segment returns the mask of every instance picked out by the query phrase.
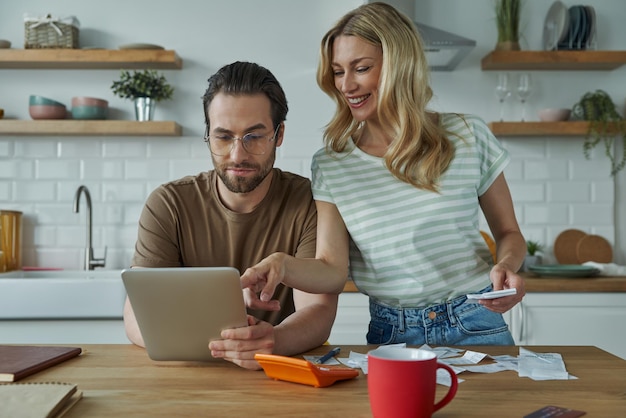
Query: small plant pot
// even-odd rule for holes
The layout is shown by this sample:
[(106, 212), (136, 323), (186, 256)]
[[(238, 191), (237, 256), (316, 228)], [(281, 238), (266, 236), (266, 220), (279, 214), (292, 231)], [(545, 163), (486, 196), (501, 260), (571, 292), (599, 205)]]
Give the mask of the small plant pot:
[(139, 97), (134, 99), (135, 115), (137, 121), (149, 121), (153, 120), (156, 103), (154, 99), (146, 97)]
[(529, 269), (530, 266), (538, 265), (542, 265), (542, 257), (539, 255), (529, 256), (531, 255), (526, 255), (522, 266), (520, 270), (520, 271), (525, 272), (531, 271)]

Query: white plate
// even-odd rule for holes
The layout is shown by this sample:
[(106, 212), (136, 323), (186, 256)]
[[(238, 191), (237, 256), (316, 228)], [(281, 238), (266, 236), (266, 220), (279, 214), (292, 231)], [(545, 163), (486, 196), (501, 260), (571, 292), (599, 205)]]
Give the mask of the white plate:
[(545, 50), (555, 50), (559, 42), (563, 41), (566, 37), (568, 33), (569, 21), (569, 12), (567, 7), (562, 2), (557, 0), (552, 5), (548, 11), (544, 22), (543, 43)]
[(162, 50), (165, 48), (161, 46), (153, 44), (145, 43), (132, 43), (130, 44), (121, 45), (120, 44), (119, 49), (123, 50), (128, 49), (155, 49)]

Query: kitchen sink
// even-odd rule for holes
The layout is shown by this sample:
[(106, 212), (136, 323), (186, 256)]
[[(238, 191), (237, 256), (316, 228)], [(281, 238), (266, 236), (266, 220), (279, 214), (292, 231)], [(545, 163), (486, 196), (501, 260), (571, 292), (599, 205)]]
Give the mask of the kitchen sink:
[(58, 271), (14, 271), (6, 273), (0, 273), (0, 319), (65, 319), (69, 318), (86, 319), (105, 319), (122, 318), (123, 308), (126, 293), (121, 278), (121, 270), (94, 270), (90, 271), (70, 270), (60, 270)]

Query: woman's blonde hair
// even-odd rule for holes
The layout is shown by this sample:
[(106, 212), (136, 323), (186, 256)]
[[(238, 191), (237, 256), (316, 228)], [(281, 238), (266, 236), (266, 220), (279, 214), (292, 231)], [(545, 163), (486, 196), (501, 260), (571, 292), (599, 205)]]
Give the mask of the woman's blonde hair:
[(387, 3), (374, 2), (358, 7), (341, 18), (334, 27), (330, 29), (322, 39), (317, 75), (317, 81), (320, 88), (334, 100), (337, 106), (336, 112), (324, 131), (324, 141), (326, 148), (335, 152), (344, 151), (349, 139), (359, 129), (359, 122), (353, 118), (350, 110), (342, 94), (335, 86), (334, 74), (332, 66), (334, 40), (340, 36), (355, 36), (382, 49), (383, 61), (378, 88), (379, 94), (377, 110), (380, 123), (394, 139), (384, 156), (385, 165), (396, 178), (422, 189), (437, 191), (439, 178), (447, 168), (454, 154), (454, 148), (436, 119), (428, 116), (426, 107), (433, 94), (429, 84), (429, 71), (421, 39), (412, 21)]

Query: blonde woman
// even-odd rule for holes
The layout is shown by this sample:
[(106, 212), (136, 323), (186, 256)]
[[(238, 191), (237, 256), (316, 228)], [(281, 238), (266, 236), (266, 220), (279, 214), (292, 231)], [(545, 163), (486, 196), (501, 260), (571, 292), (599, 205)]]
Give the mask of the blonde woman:
[[(448, 344), (454, 345), (515, 344), (501, 314), (512, 308), (525, 295), (523, 279), (517, 273), (525, 254), (525, 242), (516, 220), (511, 197), (503, 172), (510, 158), (482, 120), (472, 115), (430, 112), (426, 108), (432, 96), (427, 65), (421, 40), (411, 20), (386, 3), (370, 3), (347, 13), (323, 38), (317, 76), (318, 84), (336, 103), (336, 111), (324, 134), (325, 147), (314, 155), (312, 165), (312, 188), (318, 211), (318, 235), (316, 260), (297, 260), (278, 254), (272, 255), (243, 275), (244, 285), (255, 284), (257, 289), (267, 283), (261, 298), (266, 300), (273, 285), (282, 281), (306, 291), (334, 291), (345, 275), (345, 248), (349, 246), (349, 274), (360, 291), (369, 296), (371, 321), (367, 335), (367, 343)], [(516, 288), (517, 294), (478, 303), (467, 303), (466, 294), (505, 289)], [(484, 214), (497, 245), (497, 260), (495, 264), (479, 230), (479, 210)]]

